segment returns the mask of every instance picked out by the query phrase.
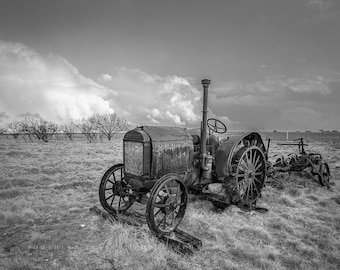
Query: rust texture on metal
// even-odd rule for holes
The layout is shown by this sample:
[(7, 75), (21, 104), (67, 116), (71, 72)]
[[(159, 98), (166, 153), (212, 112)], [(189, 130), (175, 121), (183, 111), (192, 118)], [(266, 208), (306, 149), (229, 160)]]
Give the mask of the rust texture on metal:
[(168, 173), (174, 172), (178, 174), (182, 174), (189, 170), (192, 163), (193, 149), (193, 144), (189, 141), (184, 142), (152, 142), (153, 150), (151, 171), (154, 178), (158, 178)]
[(146, 179), (152, 180), (160, 177), (168, 173), (174, 172), (178, 174), (184, 173), (191, 169), (193, 158), (193, 139), (189, 132), (185, 129), (178, 127), (156, 126), (143, 126), (128, 132), (124, 137), (124, 162), (127, 175), (142, 176)]
[(192, 140), (190, 133), (185, 129), (184, 128), (168, 126), (143, 126), (142, 128), (149, 136), (152, 142), (162, 142), (177, 141), (181, 141)]
[(160, 177), (168, 173), (175, 173), (179, 174), (184, 173), (191, 169), (193, 158), (193, 142), (192, 137), (189, 132), (185, 129), (177, 127), (155, 126), (144, 126), (143, 130), (150, 136), (152, 148), (151, 177), (152, 179)]

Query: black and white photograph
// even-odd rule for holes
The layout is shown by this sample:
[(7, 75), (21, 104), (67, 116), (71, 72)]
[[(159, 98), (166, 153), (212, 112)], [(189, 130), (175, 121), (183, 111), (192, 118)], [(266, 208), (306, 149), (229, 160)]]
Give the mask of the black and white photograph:
[(43, 0), (0, 0), (0, 270), (100, 270), (132, 270), (136, 269), (165, 270), (243, 270), (340, 269), (340, 0)]

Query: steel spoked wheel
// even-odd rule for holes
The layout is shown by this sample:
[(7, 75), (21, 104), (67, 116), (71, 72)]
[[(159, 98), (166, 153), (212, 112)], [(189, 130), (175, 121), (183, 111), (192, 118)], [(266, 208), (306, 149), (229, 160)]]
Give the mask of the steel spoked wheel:
[(106, 211), (111, 212), (118, 213), (126, 211), (132, 204), (132, 202), (130, 202), (128, 194), (129, 188), (125, 180), (124, 169), (123, 164), (116, 164), (106, 171), (102, 178), (99, 189), (99, 196), (100, 202), (103, 207)]
[(330, 180), (330, 171), (329, 167), (327, 163), (324, 162), (320, 164), (320, 166), (318, 176), (319, 181), (322, 186), (330, 186), (329, 182)]
[(263, 153), (260, 148), (256, 146), (252, 146), (244, 150), (238, 162), (235, 175), (236, 187), (239, 197), (242, 203), (246, 205), (251, 205), (256, 199), (260, 194), (264, 184), (266, 176), (266, 163), (265, 157)]
[(176, 174), (170, 174), (164, 176), (157, 181), (150, 193), (150, 197), (147, 203), (146, 211), (146, 215), (147, 223), (151, 231), (158, 236), (161, 235), (165, 235), (169, 234), (175, 230), (183, 219), (185, 213), (187, 202), (187, 190), (183, 182), (179, 178)]

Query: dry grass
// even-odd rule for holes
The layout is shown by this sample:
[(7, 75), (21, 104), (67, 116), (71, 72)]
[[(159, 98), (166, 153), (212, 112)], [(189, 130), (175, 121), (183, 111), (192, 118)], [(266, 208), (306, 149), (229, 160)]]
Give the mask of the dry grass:
[[(337, 166), (340, 156), (340, 150), (326, 144), (316, 143), (309, 147), (321, 152), (330, 163), (334, 185), (329, 189), (322, 187), (315, 181), (304, 175), (295, 175), (281, 174), (277, 180), (282, 183), (282, 189), (277, 189), (269, 186), (265, 187), (258, 205), (269, 209), (269, 213), (245, 212), (234, 206), (217, 213), (209, 202), (196, 200), (190, 202), (181, 228), (201, 239), (204, 246), (192, 256), (181, 256), (154, 238), (146, 225), (135, 227), (117, 223), (111, 224), (90, 213), (89, 208), (94, 205), (100, 206), (98, 198), (98, 190), (99, 182), (106, 169), (122, 160), (122, 142), (119, 138), (111, 142), (99, 142), (95, 143), (59, 141), (46, 143), (28, 143), (0, 140), (0, 235), (1, 251), (0, 269), (171, 269), (340, 269), (340, 237), (340, 170)], [(274, 144), (272, 155), (281, 149)], [(134, 205), (133, 209), (138, 210), (144, 206)], [(282, 149), (288, 152), (292, 149)]]

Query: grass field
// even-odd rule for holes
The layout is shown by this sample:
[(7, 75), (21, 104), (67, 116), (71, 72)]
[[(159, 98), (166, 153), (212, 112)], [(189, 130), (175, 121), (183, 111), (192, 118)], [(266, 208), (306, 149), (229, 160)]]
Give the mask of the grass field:
[[(190, 202), (181, 228), (202, 240), (204, 246), (192, 256), (181, 256), (156, 240), (151, 234), (147, 226), (135, 227), (124, 224), (112, 224), (91, 213), (88, 209), (94, 205), (101, 208), (98, 197), (98, 188), (101, 177), (108, 168), (114, 164), (122, 161), (122, 142), (120, 137), (112, 141), (89, 143), (82, 141), (71, 142), (64, 140), (45, 143), (16, 141), (7, 139), (0, 139), (0, 269), (22, 270), (29, 269), (191, 269), (340, 269), (340, 150), (329, 144), (322, 142), (314, 142), (307, 147), (321, 153), (330, 166), (333, 185), (329, 189), (321, 186), (314, 180), (302, 174), (294, 174), (289, 179), (287, 173), (279, 176), (283, 189), (277, 189), (267, 185), (263, 190), (258, 206), (269, 208), (269, 213), (245, 212), (233, 205), (222, 212), (215, 212), (210, 202), (195, 200)], [(295, 151), (295, 148), (278, 146), (274, 140), (271, 153)]]

